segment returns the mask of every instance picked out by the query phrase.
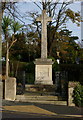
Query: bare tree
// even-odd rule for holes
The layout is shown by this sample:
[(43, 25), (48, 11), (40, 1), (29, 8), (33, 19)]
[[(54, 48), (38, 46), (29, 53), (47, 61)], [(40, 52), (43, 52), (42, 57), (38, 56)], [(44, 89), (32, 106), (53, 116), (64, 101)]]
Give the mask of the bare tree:
[[(76, 23), (79, 27), (81, 19), (79, 11), (77, 12), (72, 11), (70, 8), (67, 7), (72, 3), (70, 2), (64, 2), (60, 3), (59, 0), (57, 3), (55, 0), (55, 2), (51, 0), (52, 1), (48, 0), (45, 0), (39, 3), (35, 2), (33, 3), (41, 10), (45, 9), (46, 10), (49, 17), (52, 17), (53, 21), (51, 22), (49, 22), (48, 27), (48, 34), (49, 32), (48, 37), (48, 55), (50, 55), (50, 53), (52, 46), (57, 38), (56, 33), (64, 28), (66, 28), (66, 23), (69, 19), (74, 23)], [(30, 15), (33, 19), (33, 23), (36, 27), (36, 29), (38, 33), (40, 38), (41, 38), (41, 24), (37, 22), (36, 21), (36, 17), (38, 16), (38, 12), (33, 12), (35, 13), (29, 13)], [(42, 7), (39, 6), (43, 5), (42, 6)]]

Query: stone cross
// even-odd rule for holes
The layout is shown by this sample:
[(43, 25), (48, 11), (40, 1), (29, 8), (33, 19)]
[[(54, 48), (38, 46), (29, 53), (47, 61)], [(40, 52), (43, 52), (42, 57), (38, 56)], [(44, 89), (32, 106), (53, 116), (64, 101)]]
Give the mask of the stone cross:
[(41, 46), (41, 58), (45, 59), (46, 57), (47, 59), (47, 23), (53, 20), (52, 19), (52, 18), (47, 16), (46, 11), (47, 10), (43, 10), (42, 13), (43, 14), (39, 16), (36, 20), (36, 21), (40, 21), (42, 24), (42, 33)]

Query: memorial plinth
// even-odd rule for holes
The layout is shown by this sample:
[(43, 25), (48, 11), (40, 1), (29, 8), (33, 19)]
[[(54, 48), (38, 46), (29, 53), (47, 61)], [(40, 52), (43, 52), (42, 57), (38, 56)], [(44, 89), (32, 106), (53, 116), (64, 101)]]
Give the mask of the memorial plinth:
[(35, 84), (40, 84), (49, 85), (53, 85), (52, 76), (52, 65), (53, 63), (51, 59), (36, 59), (34, 63), (35, 63)]

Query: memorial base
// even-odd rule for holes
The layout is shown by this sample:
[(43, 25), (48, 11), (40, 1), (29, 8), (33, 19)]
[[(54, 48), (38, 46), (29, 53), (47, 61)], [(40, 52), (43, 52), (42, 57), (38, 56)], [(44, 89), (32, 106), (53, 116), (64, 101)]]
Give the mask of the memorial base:
[(35, 65), (35, 84), (49, 85), (53, 85), (52, 76), (52, 67), (53, 61), (50, 59), (36, 59), (34, 63)]

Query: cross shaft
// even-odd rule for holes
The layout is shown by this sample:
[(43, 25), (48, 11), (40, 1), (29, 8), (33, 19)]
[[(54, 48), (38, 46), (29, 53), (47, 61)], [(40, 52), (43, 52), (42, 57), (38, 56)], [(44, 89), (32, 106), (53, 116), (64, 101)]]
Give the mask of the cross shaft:
[(47, 16), (46, 11), (47, 10), (43, 10), (42, 13), (43, 14), (39, 16), (36, 20), (36, 21), (40, 21), (42, 24), (42, 31), (41, 36), (42, 34), (41, 45), (41, 58), (45, 58), (43, 59), (47, 58), (47, 23), (50, 21), (52, 21), (52, 18)]

